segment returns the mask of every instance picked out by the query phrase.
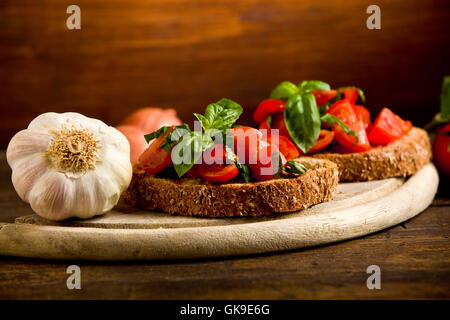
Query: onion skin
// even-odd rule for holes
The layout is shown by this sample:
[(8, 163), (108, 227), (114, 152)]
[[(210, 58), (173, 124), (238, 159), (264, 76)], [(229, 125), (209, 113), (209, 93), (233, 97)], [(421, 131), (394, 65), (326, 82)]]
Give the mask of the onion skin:
[(129, 125), (134, 126), (146, 132), (145, 134), (158, 130), (161, 126), (178, 125), (182, 124), (181, 120), (177, 117), (175, 109), (169, 109), (153, 108), (146, 107), (137, 110), (125, 118), (119, 125)]
[(120, 131), (126, 137), (129, 142), (130, 146), (130, 160), (132, 164), (137, 163), (139, 157), (147, 148), (149, 144), (145, 140), (144, 136), (146, 132), (136, 127), (129, 125), (119, 125), (116, 129)]
[(130, 160), (132, 164), (137, 163), (139, 157), (147, 148), (149, 144), (148, 144), (143, 136), (157, 130), (163, 126), (178, 125), (182, 124), (182, 121), (178, 118), (174, 109), (166, 109), (146, 107), (137, 110), (125, 118), (116, 128), (126, 136), (130, 144)]

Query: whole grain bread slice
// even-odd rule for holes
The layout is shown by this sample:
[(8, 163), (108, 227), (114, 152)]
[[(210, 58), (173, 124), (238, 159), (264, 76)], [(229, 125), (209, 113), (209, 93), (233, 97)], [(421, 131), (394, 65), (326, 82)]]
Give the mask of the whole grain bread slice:
[(327, 159), (337, 164), (339, 169), (339, 177), (340, 181), (363, 181), (383, 179), (393, 177), (405, 177), (416, 173), (430, 161), (431, 157), (431, 151), (429, 138), (426, 131), (415, 126), (410, 132), (398, 140), (385, 146), (376, 147), (366, 152), (344, 154), (332, 153), (320, 153), (313, 155), (314, 158)]
[(289, 212), (304, 209), (318, 203), (333, 199), (336, 195), (338, 182), (338, 170), (336, 165), (330, 161), (305, 157), (297, 160), (308, 168), (307, 172), (300, 176), (291, 178), (275, 179), (267, 181), (244, 183), (210, 184), (200, 179), (183, 178), (179, 179), (165, 179), (147, 175), (138, 165), (133, 168), (133, 176), (130, 186), (123, 195), (126, 202), (133, 206), (150, 210), (159, 209), (171, 214), (180, 215), (212, 217), (249, 216), (259, 216), (279, 212)]

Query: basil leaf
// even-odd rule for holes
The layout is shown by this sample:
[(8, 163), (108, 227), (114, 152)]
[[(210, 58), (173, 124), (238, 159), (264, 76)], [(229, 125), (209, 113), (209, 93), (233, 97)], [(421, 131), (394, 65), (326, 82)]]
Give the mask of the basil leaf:
[(203, 151), (210, 147), (214, 145), (213, 139), (205, 137), (201, 132), (192, 131), (183, 136), (180, 142), (176, 144), (172, 151), (171, 155), (174, 168), (178, 176), (181, 177), (198, 162), (201, 157)]
[(148, 144), (151, 140), (152, 140), (159, 137), (161, 135), (167, 132), (171, 127), (172, 126), (164, 126), (149, 134), (145, 135), (144, 136)]
[(440, 97), (441, 101), (440, 108), (443, 118), (449, 118), (450, 116), (450, 76), (446, 76), (443, 81), (441, 95)]
[(351, 135), (356, 137), (355, 145), (359, 141), (359, 137), (357, 133), (349, 128), (343, 121), (336, 117), (330, 114), (325, 114), (320, 118), (322, 122), (326, 122), (327, 123), (332, 127), (337, 123), (345, 132), (347, 135)]
[(243, 180), (246, 183), (251, 181), (251, 170), (248, 166), (237, 161), (236, 160), (235, 164), (238, 169), (239, 173), (239, 175)]
[(224, 98), (217, 102), (208, 105), (203, 116), (194, 112), (194, 116), (201, 122), (202, 126), (205, 131), (212, 128), (220, 130), (225, 130), (231, 127), (234, 122), (238, 119), (241, 114), (243, 110), (241, 106), (235, 102), (231, 100)]
[(285, 82), (281, 82), (272, 92), (271, 91), (270, 98), (279, 99), (287, 99), (293, 95), (298, 93), (298, 88), (294, 83), (287, 81), (283, 81)]
[(288, 99), (284, 113), (284, 117), (287, 129), (292, 139), (299, 148), (305, 153), (316, 143), (320, 133), (321, 121), (319, 111), (313, 94), (309, 92), (301, 95), (299, 94), (293, 96)]
[(182, 137), (190, 132), (190, 127), (186, 124), (181, 124), (183, 125), (176, 126), (174, 130), (167, 136), (164, 142), (161, 146), (165, 151), (170, 152), (173, 147), (177, 144)]
[(287, 164), (288, 166), (283, 167), (283, 170), (288, 173), (297, 174), (301, 175), (302, 174), (306, 173), (307, 169), (304, 165), (296, 161), (290, 160), (292, 161), (288, 161)]
[(330, 90), (331, 88), (329, 84), (318, 80), (304, 80), (306, 81), (302, 81), (299, 85), (299, 92), (302, 93), (308, 92), (312, 90)]

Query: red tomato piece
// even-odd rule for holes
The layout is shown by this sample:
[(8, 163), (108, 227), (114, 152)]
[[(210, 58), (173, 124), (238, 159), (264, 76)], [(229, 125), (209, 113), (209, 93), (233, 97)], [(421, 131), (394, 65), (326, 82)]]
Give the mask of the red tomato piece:
[(435, 139), (433, 143), (433, 153), (434, 161), (440, 172), (450, 178), (450, 124), (447, 124), (444, 128), (438, 131)]
[(268, 115), (284, 111), (286, 106), (286, 102), (282, 100), (278, 99), (266, 99), (259, 104), (253, 115), (254, 120), (257, 122), (261, 122), (265, 121)]
[(368, 139), (364, 124), (358, 117), (354, 111), (351, 103), (346, 98), (335, 103), (327, 112), (333, 115), (342, 121), (352, 130), (358, 134), (358, 143), (355, 136), (349, 135), (345, 132), (343, 128), (336, 123), (334, 125), (332, 129), (335, 133), (336, 140), (347, 148), (353, 151), (357, 152), (361, 152), (369, 150), (371, 146)]
[(257, 161), (253, 163), (248, 164), (252, 172), (252, 176), (256, 179), (262, 181), (274, 179), (275, 176), (281, 169), (286, 163), (286, 160), (282, 154), (278, 150), (276, 146), (267, 144), (261, 147), (258, 151)]
[(337, 94), (337, 90), (313, 90), (311, 91), (315, 97), (317, 106), (320, 107), (324, 105), (330, 101), (331, 99), (335, 98)]
[(371, 119), (370, 112), (368, 109), (363, 106), (357, 105), (353, 105), (353, 109), (358, 117), (364, 124), (366, 131), (367, 129), (371, 123)]
[(287, 138), (283, 136), (280, 136), (272, 134), (269, 134), (263, 138), (268, 143), (277, 147), (278, 149), (283, 155), (286, 159), (287, 160), (291, 160), (297, 158), (300, 154), (296, 147), (294, 143), (293, 143)]
[(142, 168), (146, 173), (153, 174), (159, 172), (167, 166), (171, 164), (171, 153), (161, 148), (161, 146), (164, 142), (166, 137), (174, 130), (175, 126), (172, 126), (167, 132), (161, 135), (152, 142), (149, 146), (142, 154), (139, 158), (138, 161)]
[(286, 137), (291, 140), (292, 140), (286, 126), (283, 113), (278, 113), (280, 114), (274, 115), (272, 122), (272, 129), (277, 129), (278, 131), (278, 135)]
[(247, 163), (251, 161), (255, 161), (260, 141), (262, 137), (262, 133), (258, 130), (254, 128), (246, 126), (238, 127), (232, 129), (233, 134), (234, 138), (234, 152), (242, 163)]
[(370, 142), (374, 145), (386, 145), (402, 137), (405, 133), (405, 131), (409, 125), (408, 123), (397, 116), (390, 110), (388, 108), (384, 108), (377, 117), (369, 134), (369, 138)]
[(204, 151), (202, 155), (203, 159), (203, 163), (208, 164), (225, 164), (226, 162), (226, 154), (225, 145), (223, 144), (215, 144), (214, 146)]
[(340, 88), (339, 90), (343, 95), (345, 99), (349, 100), (351, 104), (355, 104), (358, 98), (359, 94), (358, 90), (356, 88), (352, 87), (346, 87), (344, 88)]
[(235, 164), (224, 165), (220, 164), (214, 164), (210, 165), (204, 164), (200, 164), (198, 170), (199, 175), (204, 179), (210, 182), (219, 183), (224, 183), (228, 182), (234, 178), (239, 174), (238, 169)]
[(267, 121), (263, 121), (265, 122), (261, 122), (259, 126), (259, 130), (266, 130), (268, 132), (270, 130), (270, 126), (268, 125)]
[[(316, 153), (330, 145), (333, 140), (335, 136), (335, 132), (328, 130), (321, 129), (319, 137), (316, 143), (315, 144), (307, 153), (308, 154)], [(300, 149), (300, 154), (305, 154), (301, 151)]]

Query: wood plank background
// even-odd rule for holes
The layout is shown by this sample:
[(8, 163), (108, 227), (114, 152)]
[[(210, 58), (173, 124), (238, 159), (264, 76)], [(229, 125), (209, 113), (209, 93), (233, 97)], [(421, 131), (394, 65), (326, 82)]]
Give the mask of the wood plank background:
[[(116, 0), (40, 1), (32, 0), (10, 1), (0, 1), (0, 108), (2, 115), (0, 130), (0, 147), (5, 147), (14, 133), (23, 128), (38, 114), (48, 111), (76, 111), (115, 124), (131, 111), (141, 106), (150, 105), (176, 108), (184, 121), (192, 121), (192, 111), (201, 111), (209, 103), (225, 96), (239, 101), (248, 111), (243, 117), (243, 122), (251, 122), (251, 112), (278, 82), (287, 79), (297, 82), (304, 79), (322, 79), (336, 86), (352, 84), (365, 89), (368, 106), (374, 113), (387, 106), (421, 126), (437, 111), (442, 77), (450, 72), (450, 4), (449, 0), (423, 1), (376, 1), (381, 9), (381, 30), (367, 30), (366, 25), (366, 9), (373, 1), (349, 0), (345, 1), (267, 0), (214, 1), (204, 0)], [(67, 6), (74, 3), (81, 7), (82, 30), (66, 30)]]

